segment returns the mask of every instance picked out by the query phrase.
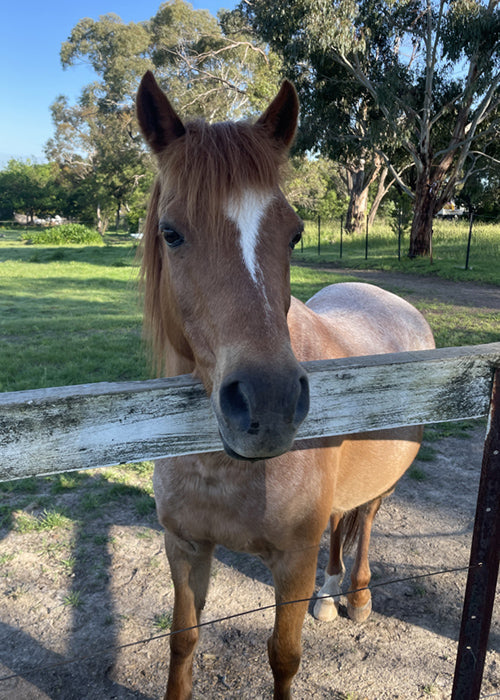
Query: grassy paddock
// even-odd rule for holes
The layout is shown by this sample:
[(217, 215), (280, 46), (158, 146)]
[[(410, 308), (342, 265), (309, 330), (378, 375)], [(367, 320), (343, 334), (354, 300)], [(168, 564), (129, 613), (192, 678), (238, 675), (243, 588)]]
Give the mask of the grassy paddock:
[(321, 252), (318, 256), (318, 221), (308, 221), (305, 228), (303, 252), (300, 245), (295, 249), (294, 258), (304, 262), (328, 264), (357, 269), (380, 269), (436, 275), (457, 281), (476, 281), (485, 283), (500, 284), (500, 224), (475, 222), (473, 228), (468, 269), (465, 269), (469, 224), (464, 220), (450, 221), (437, 219), (434, 224), (432, 261), (428, 259), (410, 260), (407, 256), (409, 245), (409, 229), (403, 234), (401, 242), (401, 260), (398, 260), (398, 236), (389, 223), (379, 220), (368, 232), (368, 259), (365, 261), (365, 234), (361, 235), (343, 234), (342, 259), (340, 257), (340, 221), (333, 222), (321, 221)]
[(112, 246), (67, 246), (55, 248), (22, 244), (17, 233), (9, 233), (0, 243), (0, 336), (1, 340), (0, 391), (7, 391), (110, 380), (147, 379), (148, 373), (141, 340), (141, 314), (137, 291), (137, 270), (135, 262), (135, 244), (128, 239)]

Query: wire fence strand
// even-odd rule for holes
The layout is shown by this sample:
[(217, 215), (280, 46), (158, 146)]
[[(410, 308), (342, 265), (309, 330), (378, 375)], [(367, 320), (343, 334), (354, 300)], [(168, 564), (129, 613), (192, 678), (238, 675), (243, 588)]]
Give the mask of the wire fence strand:
[[(16, 678), (30, 676), (42, 672), (50, 671), (60, 667), (97, 657), (110, 656), (118, 651), (160, 640), (185, 632), (221, 623), (230, 620), (257, 613), (263, 612), (285, 606), (307, 602), (313, 602), (327, 598), (335, 599), (344, 596), (366, 590), (372, 590), (377, 588), (424, 579), (447, 574), (465, 572), (482, 566), (482, 562), (473, 565), (442, 570), (388, 580), (357, 589), (353, 589), (337, 594), (324, 595), (275, 603), (235, 613), (219, 618), (203, 621), (196, 625), (172, 631), (127, 643), (99, 649), (85, 654), (76, 656), (46, 665), (39, 665), (35, 667), (28, 667), (16, 673), (0, 677), (0, 682), (11, 680)], [(495, 697), (495, 694), (483, 697)]]

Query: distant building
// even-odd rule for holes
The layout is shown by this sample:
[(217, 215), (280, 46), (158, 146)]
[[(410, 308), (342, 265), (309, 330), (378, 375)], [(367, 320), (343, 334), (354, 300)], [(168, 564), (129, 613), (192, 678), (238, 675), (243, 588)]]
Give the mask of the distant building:
[(446, 203), (441, 210), (437, 212), (436, 217), (456, 217), (463, 216), (467, 214), (467, 210), (462, 207), (457, 207), (453, 201)]

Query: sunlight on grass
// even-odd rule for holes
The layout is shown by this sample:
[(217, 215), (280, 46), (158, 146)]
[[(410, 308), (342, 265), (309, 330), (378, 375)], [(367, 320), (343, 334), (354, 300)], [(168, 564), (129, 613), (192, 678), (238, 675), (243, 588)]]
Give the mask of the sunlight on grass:
[(0, 248), (0, 335), (5, 341), (0, 369), (0, 391), (4, 391), (110, 380), (144, 379), (149, 375), (141, 334), (142, 317), (137, 289), (137, 268), (135, 262), (135, 243), (103, 247), (67, 246), (56, 251), (40, 246), (25, 246), (18, 240), (1, 240)]
[[(3, 343), (0, 371), (0, 392), (101, 381), (120, 381), (145, 379), (151, 376), (141, 335), (142, 316), (137, 286), (136, 242), (124, 236), (105, 246), (66, 246), (59, 248), (24, 245), (19, 239), (19, 232), (8, 232), (0, 242), (0, 333)], [(292, 292), (304, 302), (326, 284), (356, 279), (356, 268), (370, 267), (441, 275), (458, 279), (479, 279), (500, 282), (500, 226), (476, 224), (471, 251), (472, 272), (459, 269), (468, 227), (462, 222), (436, 222), (434, 261), (397, 259), (397, 239), (389, 224), (377, 223), (370, 235), (368, 262), (364, 260), (364, 236), (345, 237), (342, 262), (338, 255), (339, 236), (338, 223), (322, 227), (322, 256), (316, 255), (317, 227), (313, 221), (306, 228), (303, 255), (298, 246), (294, 255), (296, 262), (310, 261), (313, 265), (322, 264), (319, 269), (295, 265), (291, 269)], [(439, 346), (490, 342), (498, 339), (498, 321), (487, 314), (472, 314), (466, 309), (460, 310), (445, 304), (418, 304), (434, 328)], [(336, 274), (335, 267), (341, 265), (353, 268), (350, 276)]]
[(500, 285), (500, 228), (498, 224), (476, 222), (473, 227), (468, 269), (465, 269), (469, 225), (466, 220), (453, 221), (435, 220), (434, 225), (432, 261), (428, 259), (418, 259), (410, 260), (407, 256), (409, 245), (409, 231), (404, 232), (401, 243), (401, 259), (398, 261), (398, 236), (389, 223), (381, 220), (376, 222), (368, 234), (368, 257), (366, 260), (366, 233), (356, 235), (344, 233), (342, 243), (342, 258), (340, 254), (340, 221), (321, 223), (320, 255), (318, 252), (318, 231), (317, 222), (307, 221), (303, 239), (303, 246), (298, 245), (293, 255), (295, 260), (310, 263), (327, 263), (347, 268), (362, 269), (378, 269), (434, 275), (457, 281), (475, 281)]
[(16, 530), (21, 533), (34, 532), (40, 532), (57, 528), (67, 528), (71, 526), (72, 520), (61, 511), (55, 508), (53, 509), (45, 509), (40, 515), (36, 516), (22, 512), (17, 514), (16, 521)]

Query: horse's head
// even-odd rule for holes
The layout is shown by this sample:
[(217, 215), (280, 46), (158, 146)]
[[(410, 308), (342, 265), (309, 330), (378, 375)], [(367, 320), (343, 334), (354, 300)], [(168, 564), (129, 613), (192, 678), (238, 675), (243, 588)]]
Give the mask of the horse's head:
[(290, 303), (289, 273), (291, 250), (301, 236), (302, 224), (280, 191), (280, 171), (295, 133), (298, 114), (298, 99), (293, 85), (285, 81), (273, 102), (255, 124), (229, 122), (210, 125), (199, 121), (183, 124), (150, 72), (142, 80), (137, 99), (137, 112), (141, 129), (158, 162), (158, 174), (145, 226), (143, 268), (145, 291), (145, 314), (161, 364), (170, 363), (172, 354), (203, 381), (213, 405), (227, 454), (244, 459), (259, 459), (279, 455), (291, 448), (296, 432), (309, 410), (308, 378), (292, 353), (286, 318)]

